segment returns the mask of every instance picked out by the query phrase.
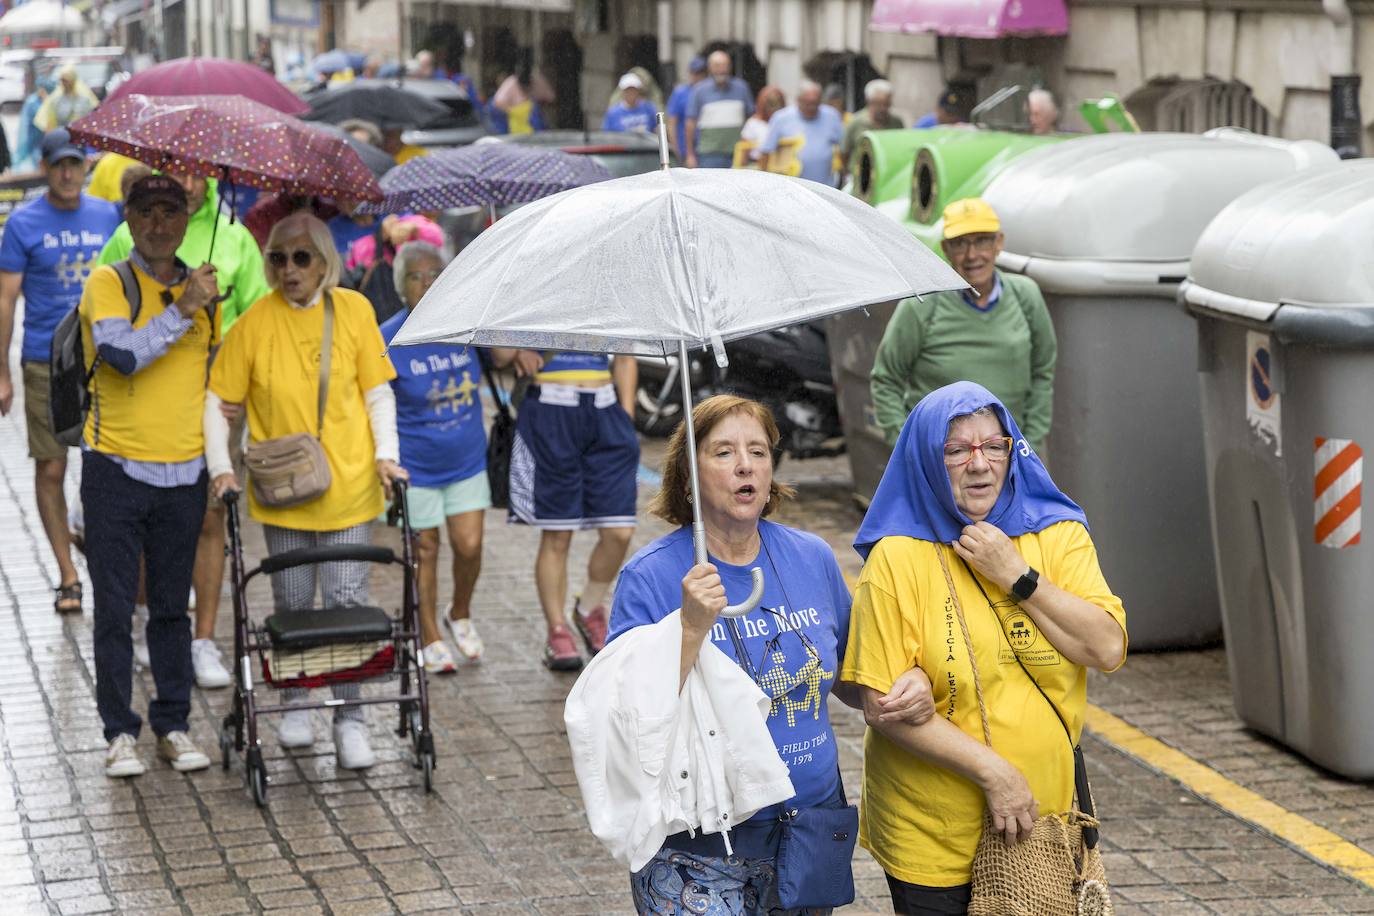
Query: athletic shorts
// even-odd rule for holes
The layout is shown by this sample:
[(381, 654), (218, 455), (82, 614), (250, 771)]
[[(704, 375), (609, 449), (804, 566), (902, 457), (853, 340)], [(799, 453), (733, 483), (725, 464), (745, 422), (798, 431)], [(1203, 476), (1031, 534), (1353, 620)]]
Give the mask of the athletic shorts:
[(485, 469), (477, 474), (440, 487), (428, 487), (412, 486), (406, 491), (412, 531), (443, 527), (446, 518), (473, 511), (485, 510), (491, 506), (491, 492), (487, 473)]
[(50, 368), (46, 363), (31, 361), (22, 363), (22, 380), (25, 405), (25, 414), (29, 455), (33, 460), (51, 460), (67, 458), (68, 448), (56, 440), (50, 428), (48, 413), (50, 389)]
[(593, 389), (553, 384), (531, 386), (519, 409), (511, 461), (510, 488), (510, 519), (548, 530), (575, 530), (587, 528), (633, 527), (635, 523), (639, 442), (631, 419), (620, 406), (612, 384)]

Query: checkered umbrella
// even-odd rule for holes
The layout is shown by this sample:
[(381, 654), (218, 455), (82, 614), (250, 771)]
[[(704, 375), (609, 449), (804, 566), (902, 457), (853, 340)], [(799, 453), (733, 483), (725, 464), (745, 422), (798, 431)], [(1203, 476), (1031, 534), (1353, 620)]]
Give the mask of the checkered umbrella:
[(381, 188), (386, 198), (380, 203), (365, 205), (359, 212), (384, 213), (414, 211), (431, 211), (470, 206), (499, 207), (528, 203), (565, 190), (610, 179), (611, 173), (588, 157), (568, 154), (561, 151), (496, 142), (439, 151), (427, 156), (418, 157), (394, 169), (381, 179)]
[(133, 94), (104, 104), (68, 127), (74, 141), (125, 155), (159, 169), (226, 180), (232, 183), (267, 190), (352, 200), (382, 200), (382, 193), (375, 178), (346, 141), (243, 96), (215, 95), (174, 97)]

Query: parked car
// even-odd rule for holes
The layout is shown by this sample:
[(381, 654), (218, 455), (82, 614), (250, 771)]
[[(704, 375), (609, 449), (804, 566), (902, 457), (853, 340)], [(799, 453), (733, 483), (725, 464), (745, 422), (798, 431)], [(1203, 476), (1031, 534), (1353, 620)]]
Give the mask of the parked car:
[(21, 106), (25, 96), (25, 73), (31, 70), (35, 77), (55, 76), (62, 67), (69, 63), (74, 65), (81, 80), (102, 100), (130, 76), (124, 65), (125, 53), (124, 48), (116, 46), (82, 48), (17, 49), (0, 52), (0, 108), (11, 111)]

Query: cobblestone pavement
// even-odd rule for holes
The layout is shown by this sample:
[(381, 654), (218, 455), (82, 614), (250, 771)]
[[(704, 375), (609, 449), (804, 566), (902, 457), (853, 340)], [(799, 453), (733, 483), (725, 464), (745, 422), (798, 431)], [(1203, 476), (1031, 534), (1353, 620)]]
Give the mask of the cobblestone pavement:
[[(242, 763), (185, 776), (154, 762), (151, 734), (139, 740), (150, 771), (136, 780), (112, 781), (102, 775), (103, 742), (94, 704), (89, 603), (83, 617), (59, 618), (50, 609), (56, 574), (34, 508), (19, 405), (0, 425), (0, 785), (13, 801), (0, 809), (0, 914), (121, 912), (138, 914), (327, 913), (611, 914), (629, 912), (626, 877), (586, 831), (562, 726), (562, 701), (573, 679), (546, 672), (537, 660), (543, 632), (529, 575), (537, 535), (488, 516), (485, 563), (473, 614), (488, 645), (484, 662), (430, 683), (439, 763), (434, 794), (424, 796), (389, 707), (373, 707), (368, 716), (381, 763), (363, 776), (336, 769), (327, 737), (308, 751), (282, 752), (267, 727), (264, 745), (272, 777), (268, 809), (258, 810), (244, 787)], [(1198, 799), (1091, 736), (1085, 743), (1104, 820), (1104, 841), (1120, 914), (1374, 912), (1374, 895)], [(1368, 845), (1374, 791), (1318, 774), (1299, 759), (1240, 730), (1230, 715), (1224, 665), (1217, 652), (1136, 657), (1121, 675), (1093, 681), (1093, 700), (1262, 793)], [(800, 486), (805, 506), (781, 516), (827, 536), (850, 573), (858, 566), (845, 544), (858, 519), (845, 495), (843, 462), (787, 463), (781, 475)], [(862, 853), (855, 866), (860, 900), (844, 913), (889, 912), (882, 872)], [(846, 783), (857, 786), (863, 725), (856, 713), (834, 706)], [(209, 752), (230, 693), (196, 692), (192, 735)], [(386, 607), (399, 602), (397, 577), (374, 576), (373, 599)], [(589, 545), (579, 537), (574, 541), (574, 585)], [(264, 552), (256, 526), (249, 524), (249, 562)], [(647, 518), (635, 538), (640, 545), (664, 530)], [(136, 706), (146, 706), (152, 678), (137, 677)], [(218, 626), (222, 645), (230, 644), (227, 600)], [(265, 586), (253, 596), (259, 611), (267, 606)]]

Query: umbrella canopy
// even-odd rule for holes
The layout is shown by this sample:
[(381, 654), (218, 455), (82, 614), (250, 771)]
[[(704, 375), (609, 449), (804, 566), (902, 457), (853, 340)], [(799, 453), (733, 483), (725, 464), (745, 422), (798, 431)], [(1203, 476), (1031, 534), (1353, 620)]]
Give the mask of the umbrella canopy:
[(354, 81), (339, 84), (316, 93), (309, 98), (310, 112), (303, 116), (307, 119), (335, 123), (354, 118), (370, 121), (384, 130), (416, 128), (439, 123), (452, 117), (451, 109), (440, 101), (386, 83), (367, 81)]
[(350, 69), (361, 70), (366, 61), (366, 55), (350, 52), (340, 49), (333, 49), (317, 56), (311, 61), (310, 69), (316, 73), (325, 74), (330, 74)]
[(531, 147), (495, 142), (438, 151), (428, 156), (415, 158), (388, 173), (380, 182), (385, 198), (381, 203), (364, 205), (363, 212), (377, 213), (438, 210), (469, 206), (498, 207), (525, 204), (565, 190), (611, 179), (611, 173), (589, 157), (567, 154), (559, 150)]
[(243, 62), (225, 59), (189, 57), (172, 59), (153, 66), (134, 75), (107, 97), (109, 103), (133, 94), (156, 96), (241, 95), (277, 111), (297, 116), (309, 111), (309, 106), (270, 74), (260, 68)]
[[(305, 122), (312, 128), (342, 139), (354, 150), (367, 168), (379, 179), (397, 166), (395, 159), (376, 146), (355, 137), (336, 125), (320, 122)], [(363, 206), (378, 206), (375, 204), (367, 204)]]
[(84, 21), (81, 13), (67, 5), (56, 0), (29, 0), (29, 2), (13, 8), (0, 17), (0, 35), (13, 35), (40, 32), (75, 32), (83, 29)]
[(135, 158), (153, 167), (188, 174), (225, 179), (233, 183), (263, 189), (355, 200), (380, 200), (382, 195), (376, 180), (347, 142), (242, 96), (153, 97), (134, 94), (104, 105), (70, 125), (71, 137), (78, 142)]
[(448, 266), (406, 321), (392, 345), (442, 341), (561, 350), (662, 355), (677, 353), (679, 341), (694, 349), (729, 340), (871, 304), (968, 286), (955, 272), (896, 223), (858, 199), (818, 183), (751, 170), (696, 170), (673, 169), (606, 181), (558, 194), (519, 209), (482, 234)]

